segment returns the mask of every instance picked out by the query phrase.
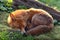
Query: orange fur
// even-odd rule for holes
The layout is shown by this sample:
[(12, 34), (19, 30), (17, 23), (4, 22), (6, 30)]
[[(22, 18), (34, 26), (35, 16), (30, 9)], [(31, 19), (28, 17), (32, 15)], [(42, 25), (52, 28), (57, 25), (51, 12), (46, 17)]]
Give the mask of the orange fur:
[[(36, 35), (36, 34), (39, 34), (42, 33), (43, 31), (41, 32), (42, 29), (41, 28), (43, 27), (43, 28), (48, 27), (48, 29), (50, 28), (53, 28), (53, 19), (52, 16), (50, 14), (48, 14), (49, 13), (41, 9), (34, 9), (35, 8), (27, 9), (27, 10), (23, 10), (22, 8), (21, 10), (17, 10), (11, 13), (8, 18), (8, 23), (12, 28), (20, 29), (22, 32), (25, 32), (29, 34)], [(25, 29), (27, 27), (28, 30), (27, 30), (27, 32), (25, 31)], [(35, 32), (33, 33), (33, 32)], [(38, 29), (38, 30), (37, 29)], [(44, 29), (43, 30), (44, 30)], [(47, 30), (48, 31), (48, 30)], [(37, 32), (37, 33), (36, 33)], [(35, 33), (35, 34), (34, 34)]]

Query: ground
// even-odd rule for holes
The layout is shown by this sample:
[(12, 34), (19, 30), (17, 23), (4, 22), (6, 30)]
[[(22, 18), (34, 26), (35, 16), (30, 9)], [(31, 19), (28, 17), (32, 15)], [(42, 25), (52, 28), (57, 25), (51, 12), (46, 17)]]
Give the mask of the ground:
[[(2, 11), (0, 12), (0, 40), (60, 40), (60, 22), (57, 22), (55, 21), (55, 23), (54, 22), (55, 25), (52, 31), (46, 34), (42, 34), (38, 36), (31, 36), (30, 34), (29, 36), (25, 37), (21, 35), (19, 31), (16, 31), (16, 30), (15, 31), (9, 28), (9, 26), (7, 25), (7, 17), (8, 17), (9, 13), (5, 11), (3, 12)], [(42, 0), (42, 2), (46, 3), (47, 4), (60, 10), (60, 5), (59, 4), (60, 4), (60, 0), (52, 0), (48, 2), (48, 0), (45, 1), (44, 0)], [(41, 0), (40, 0), (41, 1)]]

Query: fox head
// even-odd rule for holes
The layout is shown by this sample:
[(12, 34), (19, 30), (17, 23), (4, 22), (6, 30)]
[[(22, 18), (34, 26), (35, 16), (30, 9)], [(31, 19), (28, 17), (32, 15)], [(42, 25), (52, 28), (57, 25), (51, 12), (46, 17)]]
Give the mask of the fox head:
[[(8, 23), (10, 25), (10, 27), (14, 28), (14, 29), (20, 29), (20, 30), (22, 34), (25, 33), (25, 27), (26, 27), (26, 20), (25, 20), (26, 18), (23, 18), (26, 17), (24, 15), (26, 15), (26, 13), (22, 11), (19, 11), (19, 10), (16, 11), (14, 13), (11, 13), (8, 18), (8, 20), (7, 19)], [(23, 15), (23, 14), (25, 14)]]

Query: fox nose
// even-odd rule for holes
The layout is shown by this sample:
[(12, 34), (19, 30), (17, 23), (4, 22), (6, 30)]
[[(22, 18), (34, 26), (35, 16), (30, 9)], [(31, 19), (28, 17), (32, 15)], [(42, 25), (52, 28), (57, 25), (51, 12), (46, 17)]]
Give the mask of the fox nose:
[(27, 36), (27, 33), (24, 33), (23, 36)]

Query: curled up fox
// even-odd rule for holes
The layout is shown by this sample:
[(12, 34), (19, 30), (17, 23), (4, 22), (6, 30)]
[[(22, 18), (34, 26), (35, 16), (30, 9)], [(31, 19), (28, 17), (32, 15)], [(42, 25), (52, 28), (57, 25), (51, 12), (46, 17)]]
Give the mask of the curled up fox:
[(22, 9), (14, 11), (13, 12), (9, 14), (7, 22), (8, 22), (9, 26), (15, 29), (19, 29), (20, 30), (22, 34), (33, 35), (37, 35), (51, 31), (54, 26), (53, 23), (53, 18), (49, 13), (44, 10), (40, 9), (31, 8), (29, 9), (24, 10), (26, 9)]

